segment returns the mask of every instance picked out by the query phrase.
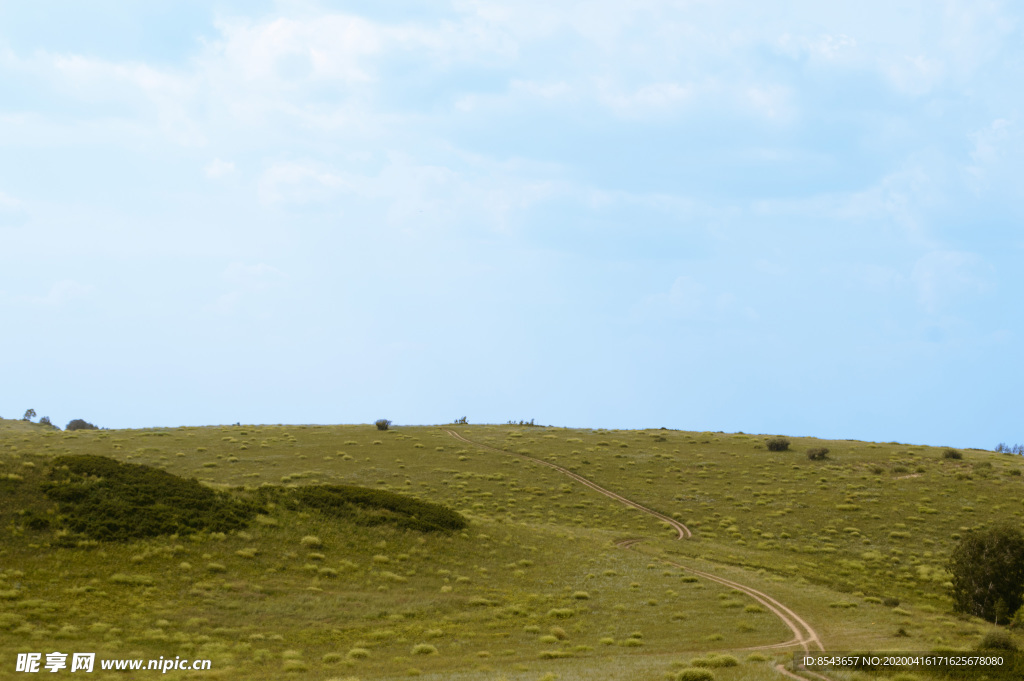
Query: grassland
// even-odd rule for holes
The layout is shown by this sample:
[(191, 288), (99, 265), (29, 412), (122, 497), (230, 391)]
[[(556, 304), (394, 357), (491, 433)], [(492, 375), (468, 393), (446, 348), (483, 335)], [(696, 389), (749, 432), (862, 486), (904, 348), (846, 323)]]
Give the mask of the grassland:
[[(741, 664), (713, 669), (719, 681), (783, 678), (772, 668), (779, 649), (753, 650), (789, 640), (790, 630), (750, 597), (666, 563), (707, 571), (767, 593), (807, 619), (830, 650), (971, 648), (991, 626), (953, 616), (946, 590), (945, 558), (962, 533), (1024, 514), (1024, 461), (1021, 457), (967, 449), (960, 460), (944, 458), (942, 448), (791, 437), (791, 451), (768, 452), (763, 436), (657, 430), (616, 431), (510, 426), (448, 426), (466, 438), (510, 453), (486, 451), (455, 440), (438, 427), (400, 427), (382, 432), (371, 426), (252, 426), (61, 432), (22, 422), (0, 421), (0, 678), (15, 678), (13, 660), (17, 652), (97, 652), (102, 657), (187, 657), (213, 659), (212, 672), (167, 672), (165, 678), (242, 679), (447, 679), (523, 681), (593, 679), (659, 679), (711, 653), (729, 653)], [(387, 525), (359, 526), (315, 511), (273, 505), (242, 530), (114, 542), (62, 541), (60, 528), (31, 518), (56, 518), (55, 503), (37, 492), (54, 456), (91, 454), (154, 467), (220, 489), (341, 484), (383, 489), (451, 507), (470, 520), (468, 530), (425, 533)], [(557, 464), (688, 525), (695, 537), (680, 542), (668, 524), (621, 505), (516, 452)], [(828, 459), (809, 462), (807, 448), (828, 447)], [(615, 545), (628, 538), (645, 538), (628, 551)]]

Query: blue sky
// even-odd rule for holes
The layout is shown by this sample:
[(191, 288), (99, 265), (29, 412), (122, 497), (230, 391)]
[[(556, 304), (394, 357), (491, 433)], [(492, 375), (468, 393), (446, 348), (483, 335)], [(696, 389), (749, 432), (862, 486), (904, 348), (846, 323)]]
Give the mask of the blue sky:
[(107, 427), (232, 423), (360, 423), (388, 417), (397, 423), (492, 422), (524, 419), (565, 426), (741, 431), (988, 448), (1021, 440), (1024, 313), (1024, 26), (1020, 6), (1010, 2), (587, 2), (560, 3), (74, 2), (0, 3), (0, 416), (17, 418), (30, 406), (60, 425), (79, 417)]

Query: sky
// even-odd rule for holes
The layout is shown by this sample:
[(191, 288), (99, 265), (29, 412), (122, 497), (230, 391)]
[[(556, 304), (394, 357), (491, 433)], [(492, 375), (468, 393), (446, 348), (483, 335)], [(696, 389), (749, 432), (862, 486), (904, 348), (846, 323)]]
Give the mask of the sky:
[(78, 417), (107, 428), (248, 423), (368, 423), (383, 417), (400, 424), (527, 421), (560, 426), (742, 432), (984, 448), (1023, 441), (1024, 367), (1024, 10), (1019, 3), (984, 0), (577, 2), (341, 2), (286, 1), (0, 2), (0, 417), (19, 418), (29, 407), (61, 426)]

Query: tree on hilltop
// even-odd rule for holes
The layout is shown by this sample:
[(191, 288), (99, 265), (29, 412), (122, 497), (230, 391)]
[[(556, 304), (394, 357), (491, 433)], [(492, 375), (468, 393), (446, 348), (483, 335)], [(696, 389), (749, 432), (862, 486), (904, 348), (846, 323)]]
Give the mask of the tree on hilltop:
[(36, 417), (36, 411), (33, 409), (28, 409), (25, 413), (22, 420), (27, 421), (31, 421), (31, 419)]

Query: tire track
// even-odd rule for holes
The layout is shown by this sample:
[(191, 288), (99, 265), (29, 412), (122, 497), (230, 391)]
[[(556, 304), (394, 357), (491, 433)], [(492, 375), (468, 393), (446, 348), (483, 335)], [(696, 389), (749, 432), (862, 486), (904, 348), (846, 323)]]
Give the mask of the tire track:
[[(806, 621), (785, 605), (762, 591), (723, 577), (664, 559), (659, 560), (685, 571), (742, 592), (761, 604), (779, 618), (793, 633), (794, 639), (781, 643), (755, 647), (749, 650), (769, 650), (800, 646), (806, 653), (813, 647), (823, 652), (824, 647), (818, 634)], [(667, 523), (677, 532), (677, 540), (692, 538), (692, 532), (686, 525), (666, 515), (642, 505), (603, 487), (584, 477), (556, 464), (524, 454), (511, 452), (472, 441), (449, 429), (443, 429), (449, 436), (480, 449), (502, 454), (513, 454), (530, 461), (549, 467), (606, 496)], [(615, 543), (621, 548), (630, 549), (644, 539), (632, 538)], [(804, 679), (778, 664), (775, 669), (791, 678)], [(808, 675), (828, 681), (828, 677), (803, 669)]]
[(592, 481), (561, 466), (528, 455), (511, 452), (495, 448), (466, 439), (454, 431), (445, 429), (448, 434), (456, 439), (476, 447), (502, 454), (514, 454), (520, 457), (556, 470), (590, 488), (616, 500), (630, 507), (655, 517), (669, 524), (677, 533), (677, 539), (692, 538), (692, 531), (682, 523), (668, 516), (654, 510), (650, 509), (598, 485)]

